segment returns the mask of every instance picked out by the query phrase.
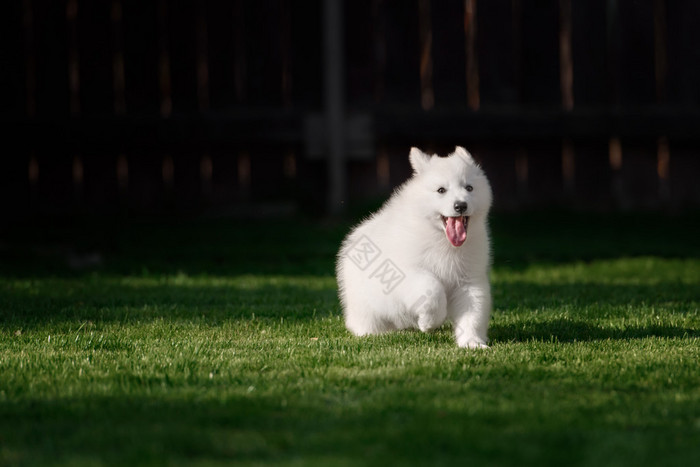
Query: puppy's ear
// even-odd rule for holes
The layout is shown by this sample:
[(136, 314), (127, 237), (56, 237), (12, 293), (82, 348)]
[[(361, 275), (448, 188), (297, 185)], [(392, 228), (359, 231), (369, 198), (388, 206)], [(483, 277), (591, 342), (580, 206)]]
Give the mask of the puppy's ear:
[(422, 173), (427, 167), (429, 163), (431, 156), (423, 152), (419, 149), (413, 146), (410, 151), (409, 157), (410, 163), (413, 169), (416, 174)]
[(460, 146), (456, 146), (454, 153), (455, 154), (462, 158), (466, 163), (471, 164), (475, 164), (475, 162), (472, 156), (465, 148)]

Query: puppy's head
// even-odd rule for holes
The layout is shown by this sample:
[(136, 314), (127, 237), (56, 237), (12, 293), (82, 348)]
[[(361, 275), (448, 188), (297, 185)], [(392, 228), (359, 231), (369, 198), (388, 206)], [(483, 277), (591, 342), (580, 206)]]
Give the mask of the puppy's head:
[(484, 218), (489, 211), (492, 200), (491, 188), (483, 171), (463, 147), (456, 147), (455, 151), (446, 157), (431, 156), (416, 148), (412, 148), (409, 157), (414, 173), (414, 182), (420, 194), (419, 207), (436, 227), (444, 231), (448, 241), (455, 247), (461, 246), (467, 239), (468, 228), (470, 219), (475, 217)]

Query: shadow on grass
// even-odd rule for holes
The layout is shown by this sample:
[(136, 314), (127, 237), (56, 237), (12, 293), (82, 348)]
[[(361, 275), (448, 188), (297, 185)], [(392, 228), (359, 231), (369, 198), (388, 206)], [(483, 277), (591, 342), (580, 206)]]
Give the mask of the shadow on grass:
[(555, 319), (537, 323), (495, 324), (490, 327), (489, 334), (492, 342), (526, 342), (530, 341), (571, 343), (572, 342), (586, 342), (610, 340), (622, 340), (641, 339), (653, 337), (666, 338), (693, 338), (700, 337), (700, 331), (696, 329), (686, 328), (669, 325), (630, 326), (622, 328), (609, 328), (577, 320)]
[[(220, 395), (216, 400), (183, 398), (174, 400), (177, 390), (168, 397), (156, 396), (83, 397), (74, 399), (24, 401), (20, 403), (0, 403), (0, 459), (12, 464), (79, 464), (104, 463), (108, 465), (206, 463), (253, 462), (257, 465), (288, 463), (314, 465), (393, 464), (459, 464), (468, 461), (497, 465), (541, 465), (541, 461), (564, 464), (573, 458), (587, 458), (586, 453), (603, 451), (608, 464), (636, 465), (653, 461), (675, 459), (673, 453), (681, 452), (678, 461), (698, 451), (697, 434), (678, 438), (684, 426), (676, 424), (637, 432), (611, 424), (599, 435), (589, 428), (569, 424), (559, 410), (572, 411), (565, 398), (550, 398), (551, 404), (524, 404), (498, 409), (499, 380), (493, 382), (486, 378), (471, 384), (466, 392), (461, 385), (443, 385), (438, 396), (435, 384), (407, 390), (400, 384), (380, 385), (369, 398), (362, 387), (328, 388), (307, 396), (276, 393), (272, 395)], [(664, 409), (686, 419), (694, 409), (686, 403), (677, 401)], [(533, 397), (542, 398), (540, 382), (529, 380), (521, 387)], [(661, 451), (654, 449), (659, 437), (664, 441), (684, 439)], [(621, 413), (616, 401), (610, 401), (599, 410)], [(435, 410), (435, 397), (451, 402), (437, 405), (451, 409)], [(611, 436), (616, 436), (616, 443), (606, 444), (600, 441)], [(424, 404), (406, 404), (407, 396)], [(653, 407), (644, 411), (655, 415)], [(681, 465), (688, 462), (670, 462)]]
[(339, 313), (339, 305), (335, 288), (313, 288), (296, 285), (261, 285), (251, 288), (228, 285), (214, 286), (141, 285), (101, 284), (98, 280), (96, 284), (66, 286), (63, 282), (55, 283), (43, 282), (34, 289), (4, 290), (0, 287), (0, 301), (4, 302), (0, 310), (0, 321), (8, 326), (27, 328), (48, 323), (85, 321), (135, 323), (163, 319), (167, 321), (195, 321), (210, 325), (216, 325), (233, 320), (270, 319), (278, 320), (283, 317), (286, 322), (309, 321), (321, 317)]
[(639, 284), (622, 284), (596, 283), (536, 284), (522, 281), (501, 284), (495, 283), (492, 290), (495, 308), (504, 310), (521, 309), (537, 310), (542, 309), (579, 307), (596, 308), (613, 306), (618, 307), (633, 307), (663, 305), (673, 306), (681, 313), (693, 311), (700, 301), (700, 290), (696, 287), (676, 281), (661, 282), (653, 285)]
[[(59, 279), (38, 281), (24, 286), (0, 287), (0, 321), (9, 327), (29, 328), (47, 323), (70, 322), (146, 322), (158, 319), (169, 321), (194, 321), (210, 325), (216, 325), (234, 320), (267, 319), (295, 322), (310, 322), (319, 317), (339, 314), (340, 310), (335, 283), (331, 278), (290, 279), (284, 278), (255, 278), (256, 284), (242, 284), (230, 278), (206, 284), (207, 279), (185, 285), (165, 281), (133, 279), (133, 283), (123, 283), (120, 278), (100, 278), (84, 281)], [(619, 318), (631, 313), (638, 317), (640, 308), (666, 307), (676, 314), (690, 313), (696, 309), (699, 298), (696, 289), (683, 284), (631, 285), (578, 284), (548, 285), (524, 283), (511, 283), (494, 289), (494, 305), (497, 313), (521, 313), (579, 309), (592, 321), (607, 316)], [(493, 335), (500, 340), (548, 339), (556, 335), (562, 340), (572, 340), (585, 334), (598, 339), (642, 335), (644, 330), (615, 332), (600, 330), (581, 321), (576, 323), (561, 321), (542, 325), (536, 329), (496, 328)], [(676, 336), (693, 331), (658, 328), (653, 335)]]

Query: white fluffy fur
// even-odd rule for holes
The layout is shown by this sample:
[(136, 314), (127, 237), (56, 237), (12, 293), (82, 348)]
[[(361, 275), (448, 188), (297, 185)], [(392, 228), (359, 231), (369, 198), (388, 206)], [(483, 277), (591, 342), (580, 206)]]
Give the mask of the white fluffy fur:
[[(487, 331), (491, 308), (491, 299), (489, 278), (490, 254), (487, 220), (492, 198), (490, 186), (483, 172), (464, 148), (459, 147), (447, 157), (430, 156), (413, 147), (409, 155), (414, 175), (396, 191), (380, 210), (354, 228), (346, 238), (338, 254), (337, 277), (346, 326), (352, 333), (359, 336), (415, 327), (425, 332), (438, 328), (448, 319), (454, 325), (456, 342), (462, 348), (487, 348)], [(466, 202), (469, 219), (466, 242), (456, 248), (447, 239), (442, 217), (456, 216), (454, 205), (456, 201)], [(440, 187), (446, 188), (444, 193), (437, 193)], [(474, 189), (468, 192), (466, 185), (471, 185)]]

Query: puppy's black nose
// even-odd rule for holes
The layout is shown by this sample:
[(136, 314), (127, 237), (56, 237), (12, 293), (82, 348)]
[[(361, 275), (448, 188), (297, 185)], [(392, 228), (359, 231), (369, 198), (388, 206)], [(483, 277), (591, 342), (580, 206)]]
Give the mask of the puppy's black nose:
[(455, 202), (454, 207), (455, 211), (461, 214), (463, 214), (467, 209), (467, 203), (462, 201), (463, 202), (457, 201), (459, 202)]

